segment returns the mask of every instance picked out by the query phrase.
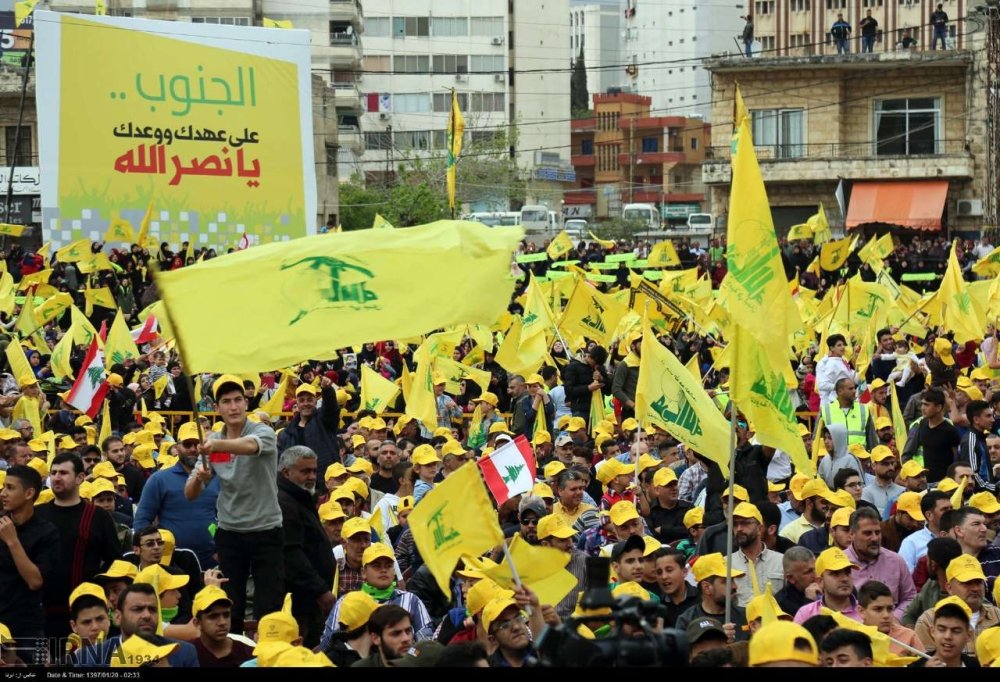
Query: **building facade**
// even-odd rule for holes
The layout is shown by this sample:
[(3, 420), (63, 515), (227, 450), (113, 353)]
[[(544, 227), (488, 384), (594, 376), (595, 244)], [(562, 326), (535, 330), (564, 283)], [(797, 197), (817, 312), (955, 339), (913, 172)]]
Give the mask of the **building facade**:
[[(985, 147), (985, 85), (981, 51), (950, 50), (946, 51), (912, 51), (859, 55), (717, 60), (708, 64), (714, 79), (714, 115), (721, 121), (732, 117), (734, 86), (737, 81), (752, 119), (753, 138), (779, 237), (793, 224), (801, 223), (822, 204), (834, 233), (862, 227), (971, 232), (982, 228), (985, 179)], [(731, 173), (729, 157), (732, 125), (716, 125), (703, 173), (717, 215), (724, 216), (728, 208)], [(846, 199), (846, 215), (840, 208), (834, 194), (842, 180)]]
[(916, 41), (914, 49), (930, 49), (933, 35), (930, 17), (940, 3), (950, 20), (947, 25), (947, 46), (951, 49), (964, 49), (969, 44), (962, 19), (970, 8), (969, 0), (756, 0), (752, 3), (755, 33), (762, 55), (815, 55), (836, 54), (837, 50), (830, 32), (840, 13), (851, 28), (849, 48), (852, 53), (861, 52), (860, 23), (869, 10), (878, 24), (877, 37), (873, 51), (884, 52), (904, 49), (901, 43), (907, 35)]
[(573, 5), (570, 9), (570, 63), (575, 64), (581, 53), (586, 67), (588, 92), (592, 94), (607, 93), (610, 88), (622, 86), (627, 78), (621, 66), (623, 62), (621, 27), (623, 15), (621, 9), (613, 5), (601, 4)]
[(569, 0), (366, 0), (364, 62), (360, 84), (365, 112), (362, 118), (365, 151), (355, 168), (341, 170), (341, 178), (357, 172), (376, 184), (392, 182), (400, 163), (412, 159), (441, 158), (445, 155), (452, 88), (456, 93), (466, 123), (466, 143), (488, 141), (501, 133), (512, 142), (510, 150), (527, 176), (527, 202), (558, 209), (562, 188), (574, 178), (569, 164), (570, 64), (566, 58), (569, 41)]
[(566, 193), (564, 212), (568, 217), (616, 217), (621, 215), (621, 206), (630, 203), (648, 203), (658, 206), (665, 223), (684, 222), (690, 213), (703, 212), (705, 205), (705, 194), (701, 179), (701, 166), (710, 137), (710, 127), (699, 117), (651, 116), (651, 97), (628, 93), (593, 95), (594, 117), (572, 121), (573, 155), (571, 159), (576, 171), (578, 188)]

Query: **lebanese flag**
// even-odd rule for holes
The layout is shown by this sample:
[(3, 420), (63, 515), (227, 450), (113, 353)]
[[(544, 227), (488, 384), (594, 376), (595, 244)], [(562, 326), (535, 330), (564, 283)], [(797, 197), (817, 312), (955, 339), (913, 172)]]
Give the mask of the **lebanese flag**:
[(148, 343), (156, 338), (158, 334), (158, 321), (155, 316), (149, 315), (141, 327), (130, 331), (130, 334), (136, 346)]
[(91, 419), (95, 418), (101, 407), (108, 389), (105, 372), (105, 366), (103, 352), (98, 346), (97, 339), (93, 339), (87, 352), (77, 379), (69, 393), (66, 399), (66, 403), (88, 415)]
[(529, 442), (523, 435), (519, 435), (513, 441), (502, 446), (485, 458), (480, 459), (478, 463), (488, 487), (499, 505), (503, 505), (508, 500), (516, 495), (530, 492), (534, 486), (536, 473), (536, 463)]

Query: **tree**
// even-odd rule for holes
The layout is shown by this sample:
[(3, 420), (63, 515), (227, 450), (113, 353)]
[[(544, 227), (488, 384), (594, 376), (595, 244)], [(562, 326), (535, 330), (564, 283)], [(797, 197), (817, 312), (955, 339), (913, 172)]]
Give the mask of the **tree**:
[(444, 194), (422, 182), (415, 182), (405, 176), (389, 191), (389, 205), (379, 212), (397, 228), (425, 224), (445, 217), (447, 213), (447, 200)]
[(362, 179), (359, 175), (354, 175), (349, 181), (341, 184), (339, 190), (341, 225), (345, 231), (371, 228), (373, 223), (376, 212), (383, 213), (386, 208), (384, 194), (373, 189), (366, 188)]
[(584, 112), (589, 110), (589, 97), (587, 81), (587, 75), (585, 66), (582, 45), (580, 51), (574, 66), (571, 78), (571, 111), (574, 116), (578, 112)]

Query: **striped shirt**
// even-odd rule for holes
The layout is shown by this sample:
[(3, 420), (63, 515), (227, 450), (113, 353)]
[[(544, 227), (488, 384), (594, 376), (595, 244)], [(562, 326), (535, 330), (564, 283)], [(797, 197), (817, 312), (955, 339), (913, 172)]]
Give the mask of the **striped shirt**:
[[(387, 600), (377, 600), (380, 605), (389, 604), (400, 606), (409, 613), (415, 640), (419, 641), (429, 639), (433, 636), (433, 623), (425, 606), (417, 596), (411, 593), (397, 589)], [(337, 602), (326, 621), (320, 643), (321, 650), (327, 649), (333, 634), (340, 629), (339, 619), (339, 613), (343, 600), (342, 596)]]

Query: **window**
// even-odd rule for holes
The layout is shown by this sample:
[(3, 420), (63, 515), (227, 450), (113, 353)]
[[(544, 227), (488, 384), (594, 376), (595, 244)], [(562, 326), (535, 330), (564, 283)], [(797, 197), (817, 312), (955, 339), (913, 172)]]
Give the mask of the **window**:
[(431, 102), (428, 93), (412, 93), (410, 94), (397, 94), (393, 96), (393, 108), (396, 113), (408, 113), (431, 112)]
[(416, 37), (427, 37), (429, 34), (429, 17), (393, 17), (393, 38)]
[(401, 150), (426, 150), (430, 149), (431, 131), (427, 130), (421, 131), (399, 131), (395, 132), (395, 147)]
[(876, 155), (906, 155), (939, 153), (939, 134), (941, 126), (940, 98), (930, 98), (883, 99), (875, 102)]
[(17, 126), (8, 126), (5, 128), (6, 156), (6, 166), (30, 166), (34, 165), (32, 161), (32, 151), (31, 126), (21, 126), (20, 131), (20, 136), (17, 142), (17, 152), (16, 159), (14, 158), (15, 144), (15, 138), (18, 129)]
[(338, 164), (337, 159), (339, 147), (337, 145), (329, 144), (325, 144), (326, 172), (326, 176), (336, 177), (338, 174)]
[(589, 139), (581, 140), (581, 149), (580, 153), (583, 155), (593, 155), (594, 151), (593, 140)]
[(469, 36), (468, 18), (464, 17), (441, 17), (439, 18), (432, 18), (431, 25), (432, 36), (445, 37)]
[[(452, 100), (450, 93), (433, 93), (433, 112), (444, 113), (450, 112)], [(468, 101), (469, 93), (456, 93), (459, 104), (459, 108), (464, 112), (469, 110)]]
[(771, 154), (771, 158), (801, 158), (804, 154), (804, 149), (802, 145), (804, 136), (803, 123), (803, 110), (799, 109), (777, 110), (751, 110), (752, 122), (752, 134), (755, 146), (759, 148), (766, 148)]
[(374, 37), (389, 37), (390, 33), (390, 17), (375, 17), (373, 18), (366, 18), (364, 24), (364, 35)]
[(470, 71), (473, 73), (495, 73), (505, 71), (505, 59), (503, 55), (472, 55), (470, 58)]
[(647, 137), (641, 139), (641, 149), (642, 153), (653, 153), (658, 152), (659, 140), (655, 137)]
[(698, 140), (695, 136), (690, 139), (690, 146), (691, 150), (697, 150), (698, 148)]
[(474, 144), (487, 144), (492, 142), (501, 134), (494, 130), (478, 130), (480, 131), (473, 130), (470, 135), (470, 141)]
[(250, 17), (191, 17), (191, 23), (198, 23), (224, 25), (237, 26), (250, 26), (252, 25)]
[(398, 55), (393, 57), (393, 71), (397, 73), (425, 73), (429, 72), (430, 66), (430, 59), (427, 55), (422, 56), (416, 55)]
[(504, 97), (503, 93), (471, 93), (469, 110), (483, 112), (504, 112)]
[(504, 17), (476, 17), (474, 16), (470, 18), (470, 35), (475, 36), (495, 36), (504, 34)]
[(460, 74), (468, 73), (468, 56), (464, 55), (433, 55), (433, 73), (462, 73)]
[(379, 132), (365, 132), (365, 150), (388, 150), (392, 148), (391, 132), (387, 131), (381, 131)]
[(373, 56), (365, 55), (363, 63), (363, 68), (365, 72), (385, 73), (393, 70), (389, 56)]

